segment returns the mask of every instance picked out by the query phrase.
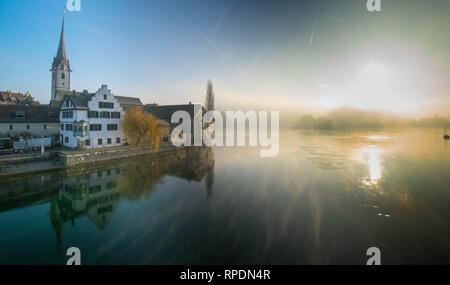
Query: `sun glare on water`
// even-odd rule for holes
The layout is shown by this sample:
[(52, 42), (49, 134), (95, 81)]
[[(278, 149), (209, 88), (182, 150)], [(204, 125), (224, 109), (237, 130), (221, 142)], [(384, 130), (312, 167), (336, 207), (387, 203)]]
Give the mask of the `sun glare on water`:
[(366, 186), (377, 186), (379, 182), (382, 177), (382, 165), (383, 161), (382, 157), (383, 151), (378, 145), (371, 144), (358, 150), (355, 158), (359, 161), (367, 166), (368, 176), (361, 178), (362, 183)]

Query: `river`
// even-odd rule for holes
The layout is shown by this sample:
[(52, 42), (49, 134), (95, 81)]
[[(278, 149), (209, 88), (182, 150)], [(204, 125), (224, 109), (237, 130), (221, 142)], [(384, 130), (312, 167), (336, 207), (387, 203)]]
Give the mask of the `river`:
[(450, 144), (442, 138), (441, 130), (406, 129), (391, 130), (346, 132), (284, 131), (280, 134), (280, 153), (274, 158), (261, 158), (258, 148), (241, 147), (204, 149), (190, 153), (187, 157), (142, 158), (110, 163), (106, 165), (72, 169), (0, 180), (0, 264), (66, 264), (68, 247), (79, 247), (83, 264), (366, 264), (366, 250), (373, 246), (380, 248), (382, 264), (450, 264)]

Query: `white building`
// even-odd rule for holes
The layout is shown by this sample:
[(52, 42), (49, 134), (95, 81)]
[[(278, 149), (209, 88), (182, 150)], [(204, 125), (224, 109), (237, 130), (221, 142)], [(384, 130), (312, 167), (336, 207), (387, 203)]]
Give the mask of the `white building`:
[(0, 104), (0, 137), (10, 137), (21, 136), (25, 137), (32, 136), (57, 136), (59, 132), (58, 116), (59, 112), (56, 108), (52, 108), (47, 105), (33, 105), (7, 104)]
[(65, 47), (64, 18), (63, 19), (61, 34), (57, 54), (53, 60), (51, 71), (52, 76), (51, 100), (50, 105), (59, 108), (59, 117), (60, 123), (59, 127), (60, 143), (66, 147), (75, 148), (89, 148), (120, 146), (124, 145), (126, 139), (121, 122), (124, 117), (124, 108), (142, 107), (142, 103), (138, 98), (114, 96), (105, 84), (95, 93), (88, 93), (86, 89), (82, 92), (70, 91), (70, 76), (71, 70)]
[(63, 146), (74, 148), (86, 148), (88, 149), (102, 147), (123, 146), (127, 140), (123, 130), (122, 122), (124, 117), (124, 107), (138, 107), (143, 105), (138, 98), (125, 97), (113, 95), (106, 85), (103, 85), (96, 93), (91, 94), (85, 93), (70, 95), (66, 94), (60, 104), (60, 140)]

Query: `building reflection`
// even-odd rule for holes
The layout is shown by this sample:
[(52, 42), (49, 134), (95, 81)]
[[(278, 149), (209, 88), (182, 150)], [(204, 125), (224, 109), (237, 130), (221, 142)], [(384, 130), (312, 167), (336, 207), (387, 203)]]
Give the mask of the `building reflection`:
[[(70, 169), (62, 175), (52, 174), (50, 180), (44, 185), (52, 185), (51, 191), (42, 194), (43, 190), (39, 185), (34, 188), (24, 184), (25, 190), (14, 190), (21, 195), (16, 197), (12, 194), (4, 197), (8, 201), (0, 199), (0, 210), (3, 202), (10, 208), (16, 205), (21, 207), (25, 204), (31, 205), (41, 203), (43, 199), (50, 203), (50, 220), (56, 234), (59, 256), (63, 255), (62, 248), (64, 230), (68, 224), (75, 226), (79, 218), (85, 217), (100, 230), (104, 229), (110, 221), (122, 200), (135, 201), (150, 198), (157, 188), (161, 191), (163, 186), (157, 187), (160, 181), (167, 176), (173, 176), (192, 181), (202, 182), (202, 188), (210, 198), (213, 192), (214, 170), (214, 155), (211, 148), (193, 148), (180, 149), (157, 157), (141, 157), (124, 161), (114, 162), (114, 167), (106, 166), (100, 168), (78, 169)], [(40, 195), (35, 195), (39, 200), (33, 201), (33, 191)], [(42, 176), (36, 177), (36, 181), (43, 180)], [(28, 199), (23, 200), (25, 191)]]
[(64, 178), (61, 183), (61, 187), (57, 199), (52, 202), (52, 209), (63, 221), (70, 220), (74, 223), (76, 218), (85, 214), (98, 228), (104, 228), (112, 215), (120, 198), (120, 194), (118, 188), (118, 179), (120, 179), (120, 168), (113, 169), (101, 170), (76, 177)]

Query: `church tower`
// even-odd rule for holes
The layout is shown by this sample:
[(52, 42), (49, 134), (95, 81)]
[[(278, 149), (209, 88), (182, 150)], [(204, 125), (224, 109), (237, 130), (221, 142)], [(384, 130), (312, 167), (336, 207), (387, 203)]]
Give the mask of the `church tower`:
[(70, 90), (70, 73), (71, 71), (69, 61), (66, 54), (65, 42), (64, 29), (64, 16), (63, 14), (62, 28), (60, 40), (58, 49), (56, 57), (54, 57), (51, 70), (52, 74), (51, 101), (55, 100), (58, 101), (62, 99), (60, 95)]

